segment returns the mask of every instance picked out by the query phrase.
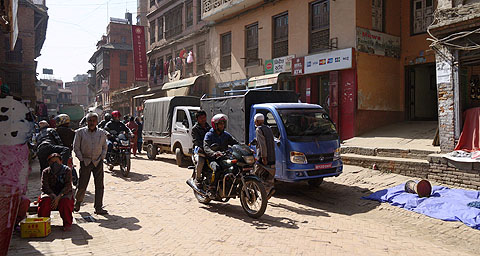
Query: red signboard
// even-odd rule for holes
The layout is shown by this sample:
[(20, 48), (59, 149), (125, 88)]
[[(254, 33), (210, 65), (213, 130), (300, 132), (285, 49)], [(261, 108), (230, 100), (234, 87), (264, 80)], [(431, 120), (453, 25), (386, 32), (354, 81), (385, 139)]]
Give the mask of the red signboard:
[(304, 73), (304, 57), (298, 57), (300, 58), (296, 58), (292, 59), (292, 73), (294, 76), (297, 75), (303, 75)]
[(140, 26), (132, 25), (132, 33), (133, 45), (134, 61), (135, 77), (135, 81), (148, 81), (147, 74), (147, 70), (148, 70), (146, 54), (145, 37), (144, 27)]

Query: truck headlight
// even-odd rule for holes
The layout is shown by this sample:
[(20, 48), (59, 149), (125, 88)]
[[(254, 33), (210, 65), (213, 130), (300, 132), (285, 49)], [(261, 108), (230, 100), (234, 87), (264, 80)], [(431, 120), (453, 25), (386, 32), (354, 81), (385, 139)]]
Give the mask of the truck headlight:
[(340, 150), (341, 152), (340, 147), (336, 149), (334, 153), (334, 160), (336, 160), (340, 159), (341, 155)]
[(243, 156), (244, 161), (248, 164), (252, 164), (256, 161), (255, 160), (254, 156)]
[(307, 161), (306, 155), (305, 157), (304, 153), (292, 151), (290, 153), (290, 160), (292, 163), (301, 164), (305, 164), (309, 163)]

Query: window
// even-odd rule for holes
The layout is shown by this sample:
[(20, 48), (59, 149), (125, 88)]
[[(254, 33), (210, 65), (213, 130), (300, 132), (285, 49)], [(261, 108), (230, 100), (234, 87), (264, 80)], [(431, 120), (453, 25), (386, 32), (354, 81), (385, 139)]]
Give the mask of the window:
[(273, 58), (281, 57), (284, 56), (288, 55), (288, 13), (284, 13), (277, 16), (273, 17), (273, 24), (274, 28), (273, 29), (274, 33), (273, 38)]
[(127, 63), (128, 53), (120, 53), (120, 66), (127, 66)]
[(433, 0), (412, 0), (412, 19), (413, 17), (412, 26), (413, 34), (418, 34), (426, 32), (429, 25), (433, 22), (433, 18), (434, 6)]
[(165, 16), (165, 38), (167, 39), (180, 34), (182, 33), (183, 26), (182, 21), (182, 6), (180, 6), (168, 12)]
[(311, 8), (311, 18), (310, 39), (309, 37), (310, 43), (310, 52), (316, 52), (324, 50), (329, 49), (329, 0), (323, 0), (312, 3)]
[(257, 65), (259, 64), (258, 55), (258, 23), (256, 23), (245, 27), (246, 34), (246, 38), (245, 65), (248, 66)]
[(185, 5), (186, 10), (185, 11), (185, 17), (186, 27), (189, 27), (193, 25), (193, 1), (188, 1)]
[(185, 121), (187, 121), (186, 123), (188, 127), (188, 122), (187, 116), (184, 110), (178, 110), (177, 113), (177, 117), (176, 119), (177, 125), (183, 125), (182, 123)]
[(277, 122), (276, 121), (273, 114), (269, 111), (267, 110), (261, 109), (256, 112), (263, 114), (265, 118), (265, 119), (264, 123), (270, 127), (275, 138), (278, 139), (280, 138), (280, 133)]
[(152, 44), (156, 41), (155, 36), (155, 21), (151, 21), (153, 22), (150, 22), (150, 44)]
[(20, 38), (17, 39), (15, 46), (13, 51), (10, 51), (10, 41), (7, 37), (5, 40), (5, 54), (6, 62), (8, 62), (21, 63), (23, 60), (23, 52), (22, 39)]
[(123, 36), (121, 38), (122, 43), (126, 43), (126, 38), (127, 37)]
[(164, 37), (163, 24), (164, 24), (163, 20), (163, 16), (157, 19), (158, 31), (157, 35), (158, 37), (158, 41), (162, 40)]
[[(189, 77), (193, 75), (193, 68), (194, 62), (190, 63), (184, 62), (186, 63), (185, 66), (186, 64), (185, 71), (186, 75), (183, 77)], [(193, 47), (191, 46), (189, 47), (187, 47), (186, 50), (187, 54), (191, 52), (193, 52)]]
[(197, 74), (203, 73), (205, 70), (205, 64), (206, 60), (205, 51), (205, 42), (203, 42), (198, 44), (197, 43), (196, 59), (197, 70)]
[(5, 78), (4, 83), (8, 85), (11, 93), (22, 93), (22, 73), (20, 72), (6, 72), (5, 74)]
[(201, 0), (197, 0), (197, 11), (196, 9), (197, 15), (197, 24), (201, 22), (201, 13), (202, 15), (201, 8)]
[(150, 7), (153, 7), (155, 4), (155, 0), (150, 0)]
[(125, 71), (120, 71), (120, 83), (122, 84), (126, 84), (127, 82), (127, 72)]
[(372, 0), (372, 29), (380, 32), (384, 32), (384, 6), (384, 0)]
[(232, 68), (231, 67), (231, 39), (232, 37), (231, 32), (229, 32), (222, 35), (221, 36), (221, 50), (220, 69), (221, 71)]

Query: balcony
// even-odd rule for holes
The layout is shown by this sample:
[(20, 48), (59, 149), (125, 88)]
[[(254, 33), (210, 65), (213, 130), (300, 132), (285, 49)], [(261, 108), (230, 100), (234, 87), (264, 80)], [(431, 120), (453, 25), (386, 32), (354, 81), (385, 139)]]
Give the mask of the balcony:
[(270, 0), (202, 0), (202, 20), (211, 21), (217, 21), (225, 17), (235, 14), (244, 10), (250, 7), (264, 2), (268, 2)]

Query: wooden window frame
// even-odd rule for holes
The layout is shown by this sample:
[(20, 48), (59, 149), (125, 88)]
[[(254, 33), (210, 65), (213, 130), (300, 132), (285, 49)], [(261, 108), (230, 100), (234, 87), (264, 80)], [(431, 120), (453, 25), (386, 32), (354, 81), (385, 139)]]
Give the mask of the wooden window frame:
[[(231, 61), (232, 41), (232, 33), (231, 31), (220, 35), (220, 71), (228, 70), (231, 69)], [(228, 35), (230, 39), (230, 47), (229, 45), (230, 50), (228, 52), (224, 52), (224, 40)], [(224, 58), (226, 59), (228, 56), (229, 60), (228, 65), (224, 62)]]
[[(437, 3), (437, 1), (433, 0), (411, 0), (410, 3), (410, 30), (411, 28), (410, 34), (411, 36), (420, 35), (426, 33), (427, 33), (427, 29), (429, 24), (425, 26), (425, 13), (428, 11), (426, 6), (427, 1), (431, 1), (432, 5), (428, 8), (431, 8), (431, 14), (429, 15), (431, 20), (433, 21), (433, 14), (435, 10)], [(425, 30), (418, 32), (415, 31), (415, 22), (416, 18), (415, 11), (415, 3), (417, 2), (423, 2), (421, 3), (425, 5), (423, 8), (422, 13), (422, 21), (424, 22)]]
[(164, 16), (162, 16), (157, 19), (157, 36), (158, 40), (156, 41), (159, 41), (163, 39), (164, 39)]
[[(195, 58), (196, 68), (196, 73), (199, 74), (204, 72), (205, 71), (206, 57), (206, 44), (205, 42), (201, 42), (196, 45), (196, 54)], [(200, 47), (203, 47), (203, 56), (200, 55)]]
[[(185, 3), (185, 27), (187, 28), (193, 26), (194, 22), (194, 16), (193, 1), (191, 0), (186, 2)], [(190, 11), (191, 17), (189, 17), (189, 9)]]
[[(272, 27), (273, 25), (272, 33), (273, 31), (272, 40), (272, 58), (282, 57), (284, 56), (288, 56), (288, 36), (289, 32), (288, 29), (289, 25), (288, 18), (288, 11), (287, 11), (272, 17)], [(277, 19), (283, 18), (286, 17), (287, 24), (286, 29), (286, 37), (276, 38), (277, 30)], [(276, 47), (274, 46), (277, 44), (285, 43), (286, 41), (287, 47), (287, 52), (285, 55), (279, 54), (275, 52)]]
[[(330, 12), (330, 1), (328, 0), (317, 0), (319, 1), (312, 2), (309, 7), (309, 53), (311, 53), (320, 52), (325, 50), (330, 49), (330, 43), (329, 43), (323, 47), (319, 48), (313, 48), (313, 42), (312, 42), (314, 34), (327, 31), (328, 33), (328, 38), (327, 42), (330, 42), (330, 16), (329, 18)], [(320, 4), (325, 4), (325, 2), (328, 6), (328, 24), (321, 24), (322, 26), (314, 27), (314, 19), (316, 18), (314, 15), (314, 9), (315, 5)]]
[[(128, 78), (128, 72), (126, 71), (122, 71), (121, 69), (120, 73), (119, 82), (121, 84), (127, 84)], [(123, 81), (122, 77), (122, 74), (125, 74), (125, 78)]]
[(154, 20), (149, 23), (150, 28), (149, 28), (150, 44), (153, 44), (156, 40), (156, 34), (155, 36), (156, 30), (156, 20)]
[[(259, 26), (258, 22), (255, 22), (255, 23), (245, 26), (245, 66), (255, 66), (259, 65), (258, 52), (259, 45), (258, 44), (258, 32)], [(255, 35), (256, 38), (251, 39), (254, 41), (253, 45), (249, 45), (249, 33), (252, 28), (256, 32)], [(249, 57), (249, 52), (251, 51), (256, 51), (255, 58), (251, 59)]]

